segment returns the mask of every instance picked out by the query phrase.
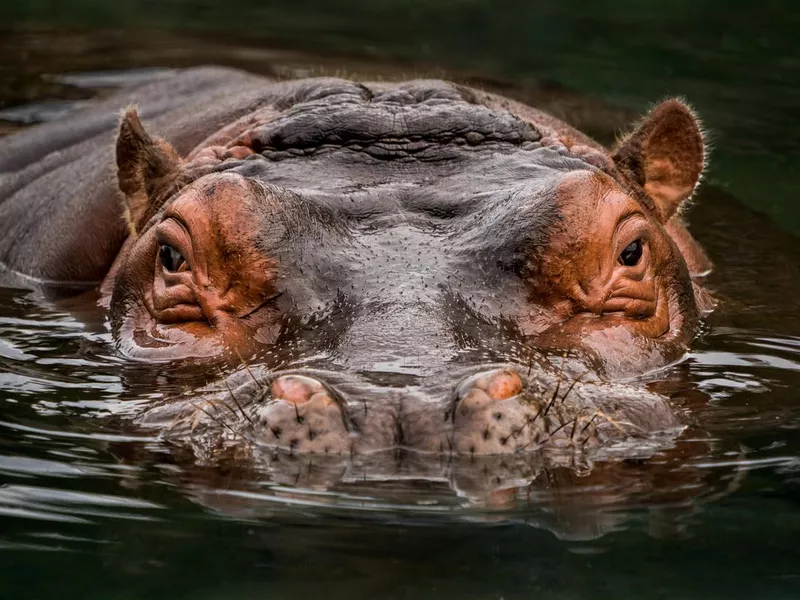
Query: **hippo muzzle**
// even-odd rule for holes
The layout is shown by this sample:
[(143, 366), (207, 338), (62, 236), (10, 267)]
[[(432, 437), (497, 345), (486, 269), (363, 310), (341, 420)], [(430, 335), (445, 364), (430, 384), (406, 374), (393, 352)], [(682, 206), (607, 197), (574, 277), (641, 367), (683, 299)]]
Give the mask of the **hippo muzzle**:
[(171, 398), (145, 412), (138, 420), (142, 425), (159, 428), (171, 440), (191, 439), (209, 449), (225, 442), (244, 441), (254, 447), (295, 453), (340, 456), (402, 450), (444, 456), (514, 454), (546, 448), (589, 450), (638, 437), (673, 436), (684, 428), (663, 397), (633, 386), (596, 381), (583, 382), (581, 377), (567, 376), (563, 371), (532, 368), (527, 373), (517, 366), (488, 364), (417, 380), (416, 386), (408, 376), (383, 378), (384, 373), (358, 377), (312, 369), (275, 372), (252, 366), (185, 398)]

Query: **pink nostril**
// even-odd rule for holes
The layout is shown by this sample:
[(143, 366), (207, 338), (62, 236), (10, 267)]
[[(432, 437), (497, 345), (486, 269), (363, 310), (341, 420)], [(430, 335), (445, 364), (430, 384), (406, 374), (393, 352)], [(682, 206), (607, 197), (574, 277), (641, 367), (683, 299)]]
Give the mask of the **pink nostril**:
[(291, 403), (297, 405), (308, 403), (315, 395), (326, 392), (324, 386), (318, 381), (312, 378), (299, 375), (285, 375), (278, 378), (272, 383), (271, 390), (274, 397)]
[(521, 392), (523, 385), (521, 378), (516, 372), (510, 369), (498, 369), (480, 375), (475, 382), (476, 387), (483, 390), (492, 400), (505, 400), (517, 395)]
[(491, 398), (495, 400), (504, 400), (517, 395), (521, 392), (523, 386), (521, 378), (515, 371), (504, 370), (499, 372), (492, 378), (486, 391)]

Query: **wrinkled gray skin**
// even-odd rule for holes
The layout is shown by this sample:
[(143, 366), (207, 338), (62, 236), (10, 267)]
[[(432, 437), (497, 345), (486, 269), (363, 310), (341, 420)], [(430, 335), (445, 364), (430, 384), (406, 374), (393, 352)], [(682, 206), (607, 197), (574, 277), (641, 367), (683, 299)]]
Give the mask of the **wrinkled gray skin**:
[[(0, 140), (0, 279), (0, 283), (74, 291), (102, 283), (127, 234), (116, 178), (113, 147), (119, 108), (134, 100), (149, 130), (172, 143), (183, 157), (219, 128), (265, 105), (295, 106), (259, 132), (260, 156), (226, 161), (214, 171), (236, 172), (271, 186), (292, 199), (279, 227), (265, 228), (263, 242), (277, 249), (283, 266), (280, 329), (276, 341), (227, 377), (178, 398), (168, 398), (139, 415), (137, 421), (190, 448), (197, 459), (208, 462), (222, 454), (270, 463), (278, 474), (283, 455), (307, 453), (327, 455), (328, 473), (341, 474), (336, 465), (357, 463), (359, 476), (381, 478), (400, 472), (398, 448), (404, 456), (506, 454), (520, 457), (533, 451), (563, 448), (571, 451), (549, 464), (574, 465), (573, 449), (591, 451), (594, 460), (622, 442), (622, 456), (641, 457), (668, 446), (682, 427), (666, 400), (637, 383), (610, 382), (580, 361), (536, 351), (505, 316), (519, 313), (525, 293), (515, 267), (526, 250), (543, 243), (556, 215), (548, 191), (559, 174), (595, 168), (565, 152), (540, 147), (538, 131), (515, 118), (473, 103), (475, 92), (439, 82), (365, 86), (337, 80), (266, 85), (264, 79), (229, 70), (197, 69), (118, 95), (64, 121)], [(269, 383), (285, 373), (301, 373), (322, 382), (337, 403), (314, 410), (272, 400)], [(498, 368), (516, 371), (525, 383), (521, 395), (489, 404), (463, 402), (479, 374)], [(510, 458), (474, 464), (505, 472), (509, 481), (531, 480), (548, 460)], [(404, 476), (444, 477), (453, 467), (436, 468), (407, 457)], [(529, 115), (566, 127), (526, 106)], [(568, 131), (583, 144), (597, 145), (574, 130)]]

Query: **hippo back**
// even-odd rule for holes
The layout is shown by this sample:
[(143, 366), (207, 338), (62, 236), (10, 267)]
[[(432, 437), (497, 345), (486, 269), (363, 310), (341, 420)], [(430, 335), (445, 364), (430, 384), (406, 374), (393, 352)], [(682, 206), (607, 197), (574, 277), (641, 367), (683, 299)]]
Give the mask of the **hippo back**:
[(71, 114), (66, 118), (0, 139), (0, 282), (26, 286), (51, 285), (94, 286), (105, 276), (127, 234), (126, 224), (123, 219), (114, 158), (114, 145), (120, 109), (131, 103), (139, 104), (146, 120), (183, 154), (228, 123), (268, 102), (275, 88), (268, 79), (229, 69), (199, 68), (177, 72), (171, 76), (121, 90), (118, 94)]

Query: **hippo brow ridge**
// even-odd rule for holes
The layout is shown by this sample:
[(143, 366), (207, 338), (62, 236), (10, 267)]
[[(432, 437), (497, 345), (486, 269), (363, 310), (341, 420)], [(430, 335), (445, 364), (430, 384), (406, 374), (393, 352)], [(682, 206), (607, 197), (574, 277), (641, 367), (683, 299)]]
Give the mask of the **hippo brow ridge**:
[(323, 99), (297, 103), (277, 118), (251, 132), (248, 141), (254, 152), (273, 160), (305, 156), (324, 150), (346, 149), (363, 152), (382, 160), (407, 159), (442, 160), (444, 156), (437, 154), (443, 146), (454, 145), (464, 148), (508, 145), (515, 148), (531, 149), (539, 146), (542, 135), (537, 128), (508, 112), (498, 111), (457, 98), (428, 97), (418, 102), (398, 102), (395, 95), (374, 96), (369, 98), (351, 93), (340, 93)]

